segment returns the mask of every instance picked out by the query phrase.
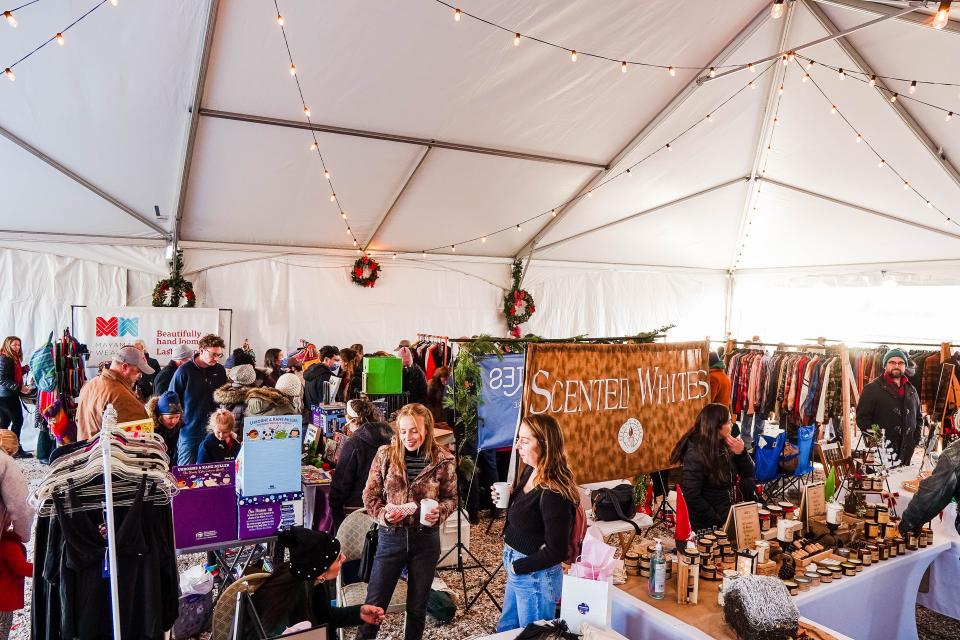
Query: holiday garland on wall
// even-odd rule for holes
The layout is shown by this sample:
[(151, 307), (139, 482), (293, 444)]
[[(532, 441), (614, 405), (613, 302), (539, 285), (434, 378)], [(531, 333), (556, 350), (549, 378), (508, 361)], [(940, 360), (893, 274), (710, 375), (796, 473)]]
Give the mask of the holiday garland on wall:
[(351, 274), (352, 281), (359, 286), (373, 288), (378, 278), (381, 267), (379, 263), (369, 256), (363, 255), (355, 261)]
[(532, 295), (520, 287), (523, 273), (523, 263), (518, 259), (513, 262), (512, 271), (513, 287), (505, 294), (503, 309), (511, 335), (520, 338), (520, 326), (526, 322), (536, 310)]
[[(152, 307), (178, 307), (182, 306), (191, 308), (196, 306), (196, 298), (193, 288), (193, 284), (182, 277), (183, 259), (183, 250), (177, 251), (172, 261), (169, 261), (171, 272), (170, 277), (157, 282), (153, 290)], [(186, 303), (181, 305), (181, 299)]]

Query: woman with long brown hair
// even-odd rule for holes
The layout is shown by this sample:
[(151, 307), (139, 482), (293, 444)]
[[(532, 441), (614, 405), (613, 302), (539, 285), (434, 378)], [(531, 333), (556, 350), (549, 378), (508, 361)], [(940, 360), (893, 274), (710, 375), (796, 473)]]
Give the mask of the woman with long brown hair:
[(723, 526), (734, 498), (738, 475), (744, 499), (752, 499), (754, 492), (754, 466), (742, 440), (731, 435), (732, 422), (729, 408), (726, 404), (713, 403), (705, 406), (698, 415), (693, 426), (683, 435), (671, 453), (670, 463), (683, 465), (680, 485), (688, 510), (692, 531), (711, 529)]
[[(562, 432), (556, 419), (545, 415), (527, 415), (521, 422), (516, 443), (519, 459), (518, 474), (512, 487), (504, 534), (505, 543), (503, 561), (507, 576), (503, 609), (497, 628), (497, 633), (524, 627), (533, 621), (554, 619), (557, 602), (561, 596), (562, 574), (561, 563), (566, 557), (577, 506), (580, 500), (579, 491), (567, 461)], [(500, 498), (495, 488), (492, 492), (495, 503)]]
[[(422, 404), (408, 404), (401, 408), (396, 417), (397, 433), (388, 445), (381, 446), (374, 457), (363, 493), (363, 500), (367, 513), (380, 524), (378, 543), (365, 603), (386, 609), (404, 567), (408, 574), (404, 640), (421, 640), (424, 631), (427, 603), (433, 578), (440, 555), (439, 525), (457, 509), (457, 483), (454, 456), (435, 442), (433, 415)], [(358, 639), (376, 638), (379, 625), (363, 624), (356, 635)], [(411, 514), (399, 507), (414, 503), (417, 509)]]
[[(20, 394), (29, 392), (30, 388), (24, 385), (24, 378), (30, 367), (22, 364), (23, 356), (21, 338), (14, 336), (8, 336), (4, 340), (0, 349), (0, 428), (10, 428), (19, 440), (23, 421), (23, 411), (20, 399)], [(22, 446), (15, 457), (33, 457), (24, 451)]]

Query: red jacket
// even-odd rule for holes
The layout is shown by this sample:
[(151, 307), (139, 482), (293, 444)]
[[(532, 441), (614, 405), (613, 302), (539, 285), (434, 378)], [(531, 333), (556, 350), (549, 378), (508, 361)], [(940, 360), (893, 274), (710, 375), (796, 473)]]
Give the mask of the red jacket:
[(11, 532), (5, 532), (0, 539), (0, 611), (8, 612), (20, 610), (24, 607), (24, 578), (32, 576), (33, 572), (33, 564), (26, 560), (26, 549), (15, 534)]

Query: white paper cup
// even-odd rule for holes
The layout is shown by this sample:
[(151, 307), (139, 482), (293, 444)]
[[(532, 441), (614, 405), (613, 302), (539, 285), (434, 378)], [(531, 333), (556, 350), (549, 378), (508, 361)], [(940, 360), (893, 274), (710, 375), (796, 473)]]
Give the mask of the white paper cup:
[(508, 507), (510, 498), (509, 483), (505, 482), (498, 482), (493, 484), (493, 488), (498, 492), (498, 498), (494, 507), (503, 509)]
[(428, 513), (438, 506), (438, 501), (427, 498), (420, 501), (420, 524), (428, 526), (432, 526), (432, 524), (426, 520), (426, 514)]

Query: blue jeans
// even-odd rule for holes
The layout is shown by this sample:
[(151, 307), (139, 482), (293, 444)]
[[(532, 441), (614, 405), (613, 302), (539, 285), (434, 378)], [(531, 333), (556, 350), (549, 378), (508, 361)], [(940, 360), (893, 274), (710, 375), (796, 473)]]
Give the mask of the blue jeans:
[(504, 566), (507, 576), (502, 613), (497, 628), (497, 633), (525, 627), (530, 623), (540, 620), (553, 620), (556, 616), (556, 605), (561, 596), (563, 571), (559, 564), (536, 572), (520, 575), (513, 571), (513, 562), (527, 556), (505, 545), (503, 555)]
[[(367, 593), (366, 603), (387, 609), (403, 569), (407, 567), (407, 587), (406, 614), (404, 640), (420, 640), (423, 635), (426, 620), (427, 604), (441, 549), (439, 530), (439, 524), (432, 527), (380, 527), (378, 544)], [(359, 628), (356, 636), (357, 640), (376, 638), (380, 626), (363, 624)]]
[(746, 449), (752, 451), (755, 447), (756, 442), (763, 433), (765, 421), (762, 414), (756, 413), (751, 415), (745, 415), (740, 425), (741, 432), (740, 437), (746, 446)]

